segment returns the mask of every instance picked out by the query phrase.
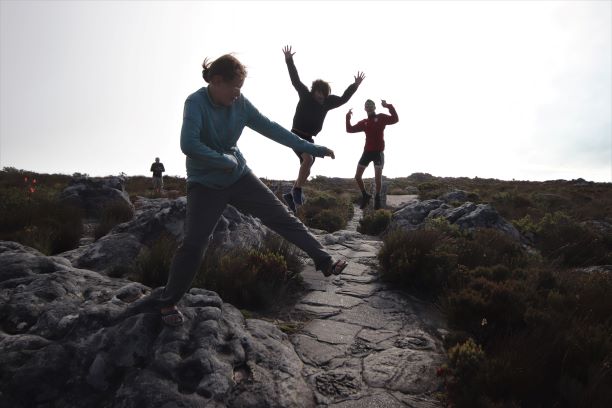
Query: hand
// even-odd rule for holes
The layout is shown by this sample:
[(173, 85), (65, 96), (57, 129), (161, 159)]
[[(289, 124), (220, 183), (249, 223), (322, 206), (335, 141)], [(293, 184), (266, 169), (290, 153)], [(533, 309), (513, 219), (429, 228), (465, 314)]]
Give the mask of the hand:
[(391, 105), (387, 103), (386, 100), (381, 100), (381, 103), (382, 107), (386, 108)]
[(292, 52), (292, 47), (288, 45), (283, 48), (283, 52), (285, 56), (285, 59), (286, 61), (291, 60), (295, 52)]
[(357, 75), (354, 78), (354, 83), (358, 85), (360, 85), (364, 78), (365, 78), (365, 74), (362, 72), (358, 71)]
[(334, 150), (328, 149), (330, 148), (326, 148), (326, 151), (324, 157), (332, 157), (330, 158), (335, 159), (335, 155), (333, 151)]
[(346, 116), (349, 120), (352, 116), (352, 108), (350, 109), (349, 110), (346, 115)]

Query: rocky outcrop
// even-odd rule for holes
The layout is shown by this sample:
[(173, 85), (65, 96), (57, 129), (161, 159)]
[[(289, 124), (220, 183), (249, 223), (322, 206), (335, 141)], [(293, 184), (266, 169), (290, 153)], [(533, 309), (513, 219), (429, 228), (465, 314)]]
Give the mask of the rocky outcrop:
[[(444, 387), (435, 370), (445, 362), (442, 338), (446, 332), (445, 323), (433, 305), (390, 288), (378, 279), (376, 254), (381, 244), (380, 239), (361, 235), (355, 230), (362, 213), (357, 207), (348, 229), (329, 234), (322, 232), (316, 236), (336, 258), (346, 259), (349, 265), (340, 276), (325, 279), (309, 259), (303, 274), (306, 292), (287, 313), (302, 318), (302, 325), (290, 320), (287, 328), (301, 326), (288, 337), (271, 323), (255, 319), (245, 319), (236, 308), (222, 301), (216, 293), (201, 289), (191, 289), (178, 304), (188, 320), (182, 327), (170, 328), (161, 323), (159, 313), (159, 289), (152, 290), (141, 284), (74, 267), (63, 256), (47, 257), (34, 250), (12, 242), (0, 242), (0, 400), (4, 407), (127, 407), (368, 407), (377, 406), (430, 408), (443, 406), (435, 397)], [(152, 213), (142, 219), (166, 219), (165, 225), (173, 225), (170, 206), (179, 205), (160, 201), (144, 203), (138, 211)], [(139, 239), (152, 234), (154, 223), (136, 222), (137, 218), (117, 228), (109, 237), (121, 234)], [(228, 235), (240, 229), (232, 227), (229, 218)]]
[[(74, 266), (93, 270), (104, 273), (109, 273), (129, 264), (136, 258), (144, 246), (150, 246), (163, 235), (174, 237), (179, 244), (184, 236), (184, 221), (186, 213), (186, 197), (181, 197), (173, 200), (165, 198), (155, 199), (150, 199), (139, 197), (136, 203), (136, 210), (135, 215), (130, 221), (117, 225), (108, 234), (97, 241), (73, 250), (60, 254), (71, 261)], [(267, 228), (256, 218), (242, 214), (233, 207), (228, 205), (219, 220), (213, 235), (211, 245), (226, 248), (258, 246), (268, 232)]]
[(73, 206), (82, 209), (87, 217), (99, 217), (107, 206), (115, 204), (124, 205), (133, 210), (134, 207), (131, 202), (128, 194), (124, 188), (124, 179), (121, 177), (105, 177), (103, 178), (83, 178), (73, 179), (68, 187), (61, 192), (59, 199), (63, 204)]
[(257, 320), (245, 320), (237, 309), (221, 300), (215, 293), (201, 289), (192, 289), (179, 304), (187, 318), (187, 323), (176, 329), (161, 324), (156, 299), (159, 293), (140, 284), (121, 279), (113, 279), (92, 271), (74, 268), (63, 257), (47, 257), (32, 249), (13, 242), (0, 241), (0, 393), (3, 406), (16, 408), (35, 407), (263, 407), (314, 407), (314, 396), (301, 376), (302, 364), (286, 335), (269, 323)]
[(433, 199), (422, 201), (414, 202), (407, 205), (394, 213), (388, 230), (399, 228), (411, 230), (420, 229), (427, 220), (440, 217), (446, 219), (449, 223), (457, 225), (462, 229), (471, 230), (478, 228), (490, 228), (498, 230), (518, 241), (525, 241), (517, 229), (510, 223), (500, 216), (494, 208), (487, 204), (475, 204), (471, 202), (466, 202), (457, 207), (453, 207), (442, 200)]

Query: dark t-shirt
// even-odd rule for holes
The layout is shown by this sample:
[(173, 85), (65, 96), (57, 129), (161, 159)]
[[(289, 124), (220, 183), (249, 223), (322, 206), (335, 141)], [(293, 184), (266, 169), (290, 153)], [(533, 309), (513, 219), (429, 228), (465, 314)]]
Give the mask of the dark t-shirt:
[(294, 115), (292, 127), (311, 136), (315, 136), (321, 131), (327, 112), (342, 105), (348, 101), (356, 91), (359, 86), (355, 83), (349, 85), (342, 96), (330, 95), (325, 99), (323, 104), (318, 103), (314, 98), (306, 86), (301, 82), (294, 63), (292, 59), (286, 61), (291, 81), (300, 98)]
[(154, 162), (151, 166), (150, 172), (151, 170), (153, 173), (153, 177), (162, 177), (162, 172), (165, 172), (165, 169), (162, 163), (160, 162)]

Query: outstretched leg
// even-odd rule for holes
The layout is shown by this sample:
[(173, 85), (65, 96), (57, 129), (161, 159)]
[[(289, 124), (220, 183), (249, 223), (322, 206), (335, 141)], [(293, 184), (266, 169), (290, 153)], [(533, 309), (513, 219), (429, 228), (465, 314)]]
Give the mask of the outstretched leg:
[(235, 206), (239, 211), (257, 217), (268, 227), (304, 251), (314, 260), (317, 270), (328, 271), (333, 262), (331, 256), (308, 230), (301, 221), (292, 214), (288, 212), (286, 208), (270, 189), (251, 173), (242, 178), (231, 188), (232, 192), (229, 203)]

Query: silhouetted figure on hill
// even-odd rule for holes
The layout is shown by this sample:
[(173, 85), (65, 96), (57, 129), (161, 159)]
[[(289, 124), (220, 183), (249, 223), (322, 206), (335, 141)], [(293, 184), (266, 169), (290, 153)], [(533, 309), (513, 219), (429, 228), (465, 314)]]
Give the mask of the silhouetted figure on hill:
[[(320, 79), (314, 80), (310, 91), (301, 81), (294, 63), (292, 50), (291, 46), (285, 46), (283, 50), (291, 81), (299, 96), (299, 100), (296, 108), (291, 131), (310, 143), (314, 143), (313, 138), (321, 131), (327, 112), (344, 104), (352, 97), (365, 77), (364, 73), (358, 71), (353, 83), (347, 87), (342, 96), (331, 95), (331, 89), (328, 83)], [(295, 212), (296, 207), (303, 204), (304, 198), (302, 188), (306, 182), (315, 159), (312, 155), (306, 152), (296, 150), (300, 163), (298, 175), (291, 192), (283, 195), (283, 197), (291, 209)]]
[(163, 180), (162, 173), (166, 171), (162, 162), (161, 164), (159, 157), (155, 157), (155, 162), (153, 162), (149, 171), (153, 172), (152, 179), (154, 192), (157, 194), (160, 194), (163, 187)]
[(348, 264), (343, 260), (334, 261), (331, 256), (301, 222), (287, 208), (264, 183), (251, 172), (236, 144), (245, 126), (281, 144), (317, 157), (335, 157), (333, 150), (303, 140), (261, 114), (240, 91), (248, 74), (242, 63), (232, 55), (224, 55), (211, 63), (203, 62), (203, 78), (209, 84), (189, 96), (185, 102), (180, 143), (182, 151), (186, 155), (187, 179), (187, 208), (184, 239), (173, 258), (167, 283), (161, 298), (162, 306), (162, 320), (169, 325), (181, 325), (185, 318), (176, 305), (189, 288), (198, 270), (212, 233), (226, 206), (230, 204), (241, 212), (258, 218), (267, 226), (304, 251), (313, 259), (316, 269), (322, 271), (325, 276), (340, 273)]
[(355, 179), (362, 193), (361, 206), (362, 209), (368, 205), (371, 195), (366, 192), (362, 177), (363, 174), (370, 162), (374, 162), (375, 176), (375, 194), (374, 208), (378, 210), (381, 206), (381, 201), (382, 173), (384, 165), (384, 130), (387, 125), (398, 123), (398, 116), (395, 108), (384, 100), (381, 101), (382, 106), (388, 109), (391, 115), (381, 114), (375, 114), (376, 107), (374, 102), (368, 99), (365, 103), (364, 108), (368, 117), (360, 121), (352, 127), (350, 122), (352, 114), (352, 108), (346, 113), (346, 130), (349, 134), (364, 131), (366, 135), (366, 140), (363, 153), (358, 163), (355, 176)]

